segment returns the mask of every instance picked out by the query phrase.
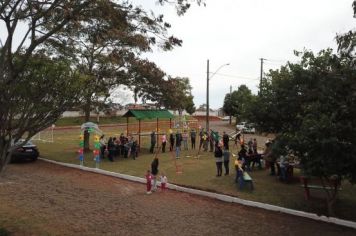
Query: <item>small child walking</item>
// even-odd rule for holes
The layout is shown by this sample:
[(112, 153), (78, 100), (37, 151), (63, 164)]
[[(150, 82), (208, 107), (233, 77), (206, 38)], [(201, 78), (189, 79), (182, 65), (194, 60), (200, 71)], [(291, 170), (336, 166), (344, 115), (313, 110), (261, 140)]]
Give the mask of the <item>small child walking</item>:
[(165, 174), (163, 172), (162, 175), (160, 177), (161, 187), (161, 191), (165, 191), (167, 188), (168, 180)]
[(152, 192), (151, 193), (152, 183), (152, 178), (151, 171), (149, 170), (147, 170), (147, 172), (145, 176), (146, 178), (146, 184), (147, 190), (146, 194), (151, 194)]

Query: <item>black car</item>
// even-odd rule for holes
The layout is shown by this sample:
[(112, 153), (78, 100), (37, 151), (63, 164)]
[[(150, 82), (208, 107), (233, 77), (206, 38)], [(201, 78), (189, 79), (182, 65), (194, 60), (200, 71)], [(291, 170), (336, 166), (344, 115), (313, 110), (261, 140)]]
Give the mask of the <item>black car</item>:
[[(30, 141), (28, 141), (28, 142), (12, 151), (11, 160), (12, 161), (26, 160), (28, 159), (34, 161), (36, 161), (37, 160), (39, 156), (39, 152), (36, 145), (34, 144)], [(25, 140), (19, 140), (18, 143), (21, 143)]]

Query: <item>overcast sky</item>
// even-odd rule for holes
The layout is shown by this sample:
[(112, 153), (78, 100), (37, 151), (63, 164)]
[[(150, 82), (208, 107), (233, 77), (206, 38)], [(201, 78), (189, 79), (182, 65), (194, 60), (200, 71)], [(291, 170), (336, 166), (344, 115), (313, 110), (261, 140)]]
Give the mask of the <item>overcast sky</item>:
[[(352, 4), (353, 0), (205, 0), (207, 7), (199, 7), (194, 4), (184, 16), (178, 17), (173, 7), (160, 7), (155, 4), (156, 0), (133, 0), (133, 2), (141, 5), (146, 8), (151, 8), (156, 12), (163, 12), (166, 20), (173, 25), (169, 33), (183, 40), (183, 46), (168, 52), (157, 50), (150, 54), (144, 54), (168, 74), (172, 76), (189, 77), (193, 88), (194, 101), (197, 107), (206, 102), (206, 82), (207, 60), (210, 59), (210, 72), (214, 73), (221, 65), (228, 63), (231, 65), (222, 67), (212, 78), (210, 82), (210, 108), (217, 108), (222, 107), (224, 98), (231, 85), (234, 91), (242, 84), (247, 85), (256, 94), (260, 73), (260, 57), (265, 58), (264, 72), (277, 68), (288, 61), (294, 62), (298, 60), (293, 54), (293, 50), (311, 49), (316, 52), (327, 47), (336, 48), (335, 36), (354, 28), (356, 21), (353, 17)], [(116, 100), (121, 103), (133, 102), (132, 95), (119, 96)], [(0, 37), (4, 38), (4, 25), (0, 25)]]
[[(293, 50), (311, 49), (316, 52), (327, 47), (336, 48), (335, 36), (354, 28), (356, 22), (353, 17), (352, 0), (206, 0), (206, 7), (199, 7), (193, 6), (184, 17), (177, 17), (173, 8), (158, 8), (158, 10), (164, 11), (165, 17), (172, 25), (170, 33), (182, 39), (184, 45), (169, 52), (157, 51), (147, 57), (156, 62), (164, 71), (173, 76), (189, 77), (193, 88), (194, 101), (197, 107), (201, 104), (206, 103), (206, 83), (207, 59), (210, 59), (210, 73), (215, 72), (222, 64), (229, 63), (231, 64), (222, 68), (210, 81), (210, 107), (215, 108), (222, 107), (225, 94), (229, 92), (230, 85), (235, 89), (244, 83), (256, 94), (260, 73), (260, 57), (267, 58), (264, 67), (264, 72), (277, 68), (289, 60), (293, 62), (299, 60), (293, 54)], [(153, 0), (139, 0), (143, 6), (156, 8)]]

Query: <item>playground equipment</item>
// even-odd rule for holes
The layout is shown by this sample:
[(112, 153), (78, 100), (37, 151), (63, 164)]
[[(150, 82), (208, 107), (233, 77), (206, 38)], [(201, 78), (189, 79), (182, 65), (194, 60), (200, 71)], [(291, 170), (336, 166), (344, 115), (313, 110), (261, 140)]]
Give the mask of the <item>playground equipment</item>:
[(94, 151), (93, 149), (94, 158), (96, 165), (97, 170), (100, 166), (100, 147), (99, 136), (96, 134), (94, 137)]
[[(197, 128), (197, 120), (188, 120), (184, 115), (181, 125), (177, 120), (176, 122), (177, 117), (176, 117), (169, 111), (164, 109), (160, 110), (152, 110), (134, 109), (130, 109), (122, 116), (127, 118), (126, 130), (126, 134), (138, 135), (138, 143), (141, 147), (141, 136), (149, 136), (154, 129), (157, 136), (157, 145), (159, 142), (159, 136), (164, 134), (159, 130), (164, 130), (173, 129), (176, 131), (177, 129), (182, 130), (186, 127), (188, 131), (190, 127)], [(134, 129), (129, 130), (129, 127), (133, 127), (133, 124), (129, 124), (129, 119), (134, 116), (138, 122), (138, 128), (136, 124)], [(155, 120), (155, 122), (145, 122), (142, 128), (142, 121), (147, 120)]]
[(99, 168), (100, 162), (100, 150), (99, 135), (102, 135), (102, 131), (98, 128), (98, 125), (92, 122), (88, 122), (81, 125), (81, 133), (79, 136), (79, 147), (80, 147), (78, 151), (79, 155), (80, 166), (83, 166), (84, 164), (84, 132), (95, 133), (94, 138), (94, 151), (93, 149), (94, 159), (96, 164), (96, 168)]
[[(172, 161), (173, 161), (176, 172), (176, 174), (181, 174), (183, 173), (182, 169), (182, 165), (177, 163), (177, 160), (175, 156), (175, 152), (173, 151), (169, 151)], [(162, 147), (158, 145), (157, 147), (156, 145), (156, 151), (154, 157), (157, 157), (160, 152), (160, 151)]]

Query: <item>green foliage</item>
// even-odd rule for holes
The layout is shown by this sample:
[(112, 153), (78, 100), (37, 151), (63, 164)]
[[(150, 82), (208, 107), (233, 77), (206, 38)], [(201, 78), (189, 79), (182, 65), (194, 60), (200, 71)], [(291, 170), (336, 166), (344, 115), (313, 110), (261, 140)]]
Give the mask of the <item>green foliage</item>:
[(0, 118), (1, 122), (0, 137), (2, 137), (0, 143), (0, 172), (5, 167), (9, 157), (6, 153), (9, 148), (12, 141), (15, 142), (21, 138), (26, 138), (28, 139), (43, 129), (53, 124), (60, 116), (63, 112), (77, 104), (81, 96), (80, 88), (83, 80), (76, 72), (72, 70), (67, 62), (62, 60), (52, 59), (40, 54), (35, 54), (27, 60), (26, 67), (18, 70), (25, 55), (17, 55), (14, 60), (14, 68), (13, 72), (17, 73), (16, 77), (12, 79), (6, 79), (0, 80), (0, 97), (2, 102), (0, 108)]
[(196, 110), (195, 104), (194, 104), (193, 100), (193, 96), (191, 95), (187, 97), (187, 100), (185, 105), (185, 109), (188, 114), (192, 115)]
[[(132, 85), (136, 77), (132, 76), (132, 65), (141, 61), (140, 53), (150, 51), (152, 46), (156, 44), (165, 50), (181, 45), (182, 41), (166, 33), (171, 24), (163, 20), (163, 15), (156, 15), (141, 8), (133, 6), (130, 1), (93, 0), (71, 1), (66, 0), (26, 1), (9, 0), (1, 2), (0, 13), (0, 24), (6, 28), (7, 35), (1, 37), (0, 64), (0, 172), (7, 163), (8, 157), (7, 153), (12, 139), (17, 139), (26, 134), (27, 139), (59, 118), (62, 112), (69, 108), (80, 98), (85, 101), (85, 108), (88, 117), (93, 103), (99, 104), (100, 98), (107, 97), (112, 86), (120, 84)], [(163, 0), (161, 4), (166, 3), (176, 6), (178, 14), (184, 14), (190, 5), (187, 0), (170, 2)], [(163, 79), (161, 71), (156, 68), (154, 79)], [(14, 37), (19, 44), (14, 46)], [(21, 34), (18, 28), (21, 24)], [(144, 81), (150, 81), (151, 76)], [(69, 60), (72, 64), (68, 65)]]
[(168, 109), (178, 110), (181, 113), (185, 108), (189, 112), (194, 113), (195, 109), (193, 101), (193, 97), (191, 93), (191, 86), (188, 78), (183, 78), (177, 77), (175, 78), (169, 77), (165, 83), (161, 85), (162, 96), (158, 102), (162, 105)]
[(356, 95), (356, 72), (352, 61), (348, 58), (333, 54), (331, 49), (321, 51), (316, 55), (309, 51), (301, 53), (301, 64), (289, 64), (276, 71), (271, 71), (268, 78), (263, 85), (263, 91), (256, 101), (255, 108), (260, 106), (261, 110), (255, 109), (254, 116), (255, 120), (264, 131), (275, 131), (279, 133), (275, 143), (277, 153), (282, 154), (286, 152), (286, 146), (292, 149), (301, 159), (302, 164), (307, 174), (324, 178), (334, 175), (356, 182), (356, 148), (354, 144), (356, 140), (356, 111), (355, 107)]
[[(178, 15), (182, 15), (186, 13), (187, 10), (191, 7), (191, 3), (195, 1), (187, 0), (169, 1), (171, 0), (158, 0), (157, 2), (160, 4), (168, 4), (166, 3), (172, 4), (176, 4), (176, 10)], [(199, 5), (206, 5), (204, 0), (196, 0), (196, 2)]]
[(224, 100), (223, 109), (224, 113), (228, 115), (235, 116), (237, 113), (238, 105), (237, 100), (232, 100), (232, 94), (228, 93), (227, 95), (226, 93)]
[[(156, 15), (139, 6), (135, 6), (129, 2), (121, 1), (117, 4), (113, 1), (91, 1), (86, 10), (80, 17), (80, 21), (73, 21), (56, 34), (56, 36), (48, 40), (46, 49), (67, 58), (71, 58), (74, 67), (78, 69), (87, 79), (83, 89), (86, 93), (83, 106), (88, 120), (90, 111), (94, 109), (100, 110), (100, 101), (105, 101), (110, 95), (110, 90), (121, 85), (127, 86), (134, 91), (135, 102), (140, 98), (144, 101), (150, 100), (162, 106), (163, 92), (167, 90), (171, 91), (170, 86), (176, 86), (173, 78), (165, 79), (165, 74), (156, 64), (141, 57), (141, 53), (150, 51), (156, 46), (166, 50), (170, 50), (181, 45), (182, 41), (172, 36), (168, 36), (169, 23), (164, 21), (163, 15)], [(188, 3), (183, 1), (169, 3), (176, 5), (178, 10), (181, 14), (185, 12)], [(176, 100), (177, 105), (181, 108), (181, 100)], [(161, 0), (161, 4), (168, 3)], [(175, 96), (181, 96), (174, 92)], [(185, 96), (184, 100), (190, 98)], [(168, 105), (172, 107), (173, 102)]]
[(253, 94), (252, 96), (251, 90), (245, 85), (240, 85), (237, 91), (234, 91), (230, 94), (226, 94), (224, 101), (223, 109), (226, 114), (229, 115), (237, 117), (240, 120), (245, 120), (249, 118), (250, 116), (249, 114), (251, 109), (251, 105), (254, 99), (255, 99)]
[[(8, 82), (0, 81), (0, 89), (2, 98), (7, 98), (0, 108), (2, 113), (14, 118), (10, 123), (2, 122), (3, 131), (6, 136), (11, 136), (15, 141), (20, 138), (26, 133), (30, 137), (38, 132), (54, 123), (65, 110), (70, 108), (79, 102), (81, 95), (80, 90), (83, 80), (76, 72), (71, 69), (69, 63), (63, 60), (51, 59), (41, 54), (37, 54), (28, 59), (26, 67), (22, 71), (18, 71), (18, 76), (16, 80), (12, 80)], [(17, 66), (21, 61), (22, 55), (15, 57), (15, 71)]]

